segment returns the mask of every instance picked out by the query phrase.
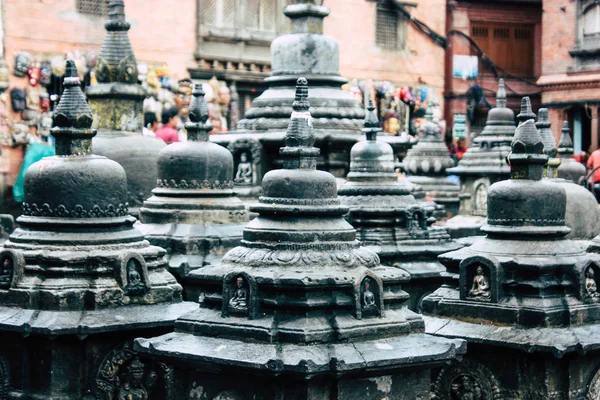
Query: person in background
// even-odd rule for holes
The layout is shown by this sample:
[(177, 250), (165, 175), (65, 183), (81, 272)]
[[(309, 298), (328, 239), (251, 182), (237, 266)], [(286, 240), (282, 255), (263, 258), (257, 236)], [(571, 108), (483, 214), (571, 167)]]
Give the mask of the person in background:
[(170, 143), (179, 142), (179, 135), (176, 129), (178, 125), (179, 121), (179, 111), (173, 107), (163, 110), (161, 117), (162, 125), (155, 133), (156, 137), (162, 139), (165, 143), (170, 144)]
[(591, 174), (590, 180), (590, 184), (592, 185), (593, 192), (596, 198), (600, 203), (600, 149), (593, 152), (589, 157), (586, 164), (588, 170), (588, 174)]
[(145, 112), (144, 115), (144, 119), (143, 136), (156, 137), (155, 133), (158, 129), (159, 125), (157, 117), (155, 113), (153, 112)]

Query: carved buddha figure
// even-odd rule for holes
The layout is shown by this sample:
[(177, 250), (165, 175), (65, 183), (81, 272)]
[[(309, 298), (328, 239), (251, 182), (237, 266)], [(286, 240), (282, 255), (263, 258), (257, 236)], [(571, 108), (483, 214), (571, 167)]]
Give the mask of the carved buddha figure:
[(243, 151), (240, 155), (240, 160), (238, 168), (234, 182), (240, 184), (252, 184), (253, 180), (253, 168), (252, 164), (249, 160), (248, 153)]
[(230, 308), (237, 310), (243, 311), (247, 310), (248, 304), (248, 292), (245, 287), (244, 280), (241, 276), (236, 279), (236, 287), (232, 297), (230, 298), (229, 303)]
[(128, 261), (126, 269), (127, 269), (127, 285), (125, 289), (128, 294), (133, 295), (137, 295), (142, 293), (146, 291), (146, 287), (143, 281), (142, 282), (141, 274), (139, 270), (138, 262), (133, 258)]
[(2, 260), (2, 264), (0, 266), (0, 287), (5, 287), (10, 285), (12, 278), (13, 272), (13, 268), (14, 268), (12, 259), (9, 257), (7, 257)]
[(372, 282), (370, 278), (366, 278), (364, 282), (362, 287), (361, 304), (362, 309), (362, 313), (367, 315), (378, 314), (379, 309), (377, 303), (375, 294), (370, 290)]
[(139, 360), (135, 359), (131, 364), (129, 368), (129, 372), (126, 380), (119, 389), (118, 400), (148, 400), (148, 393), (143, 384), (144, 368), (143, 364)]
[(478, 215), (487, 215), (487, 189), (484, 184), (480, 184), (477, 188), (475, 194), (475, 209)]
[(469, 292), (469, 296), (479, 298), (487, 299), (491, 297), (491, 292), (489, 282), (485, 276), (483, 272), (483, 266), (479, 265), (475, 276), (473, 279), (471, 290)]
[(586, 271), (585, 288), (586, 294), (587, 296), (592, 298), (596, 298), (600, 297), (600, 293), (598, 293), (597, 286), (594, 275), (594, 272), (592, 267), (588, 267)]

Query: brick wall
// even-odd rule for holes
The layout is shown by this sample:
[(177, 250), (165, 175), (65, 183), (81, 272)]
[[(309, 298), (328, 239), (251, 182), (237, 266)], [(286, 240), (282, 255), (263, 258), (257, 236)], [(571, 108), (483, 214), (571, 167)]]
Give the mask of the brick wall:
[[(379, 49), (375, 43), (376, 2), (364, 0), (326, 0), (325, 5), (331, 8), (331, 14), (325, 21), (325, 34), (335, 37), (340, 43), (340, 67), (342, 75), (349, 78), (388, 80), (394, 83), (412, 86), (426, 85), (435, 88), (437, 98), (442, 102), (444, 79), (444, 57), (445, 51), (409, 24), (407, 31), (407, 48), (403, 51), (388, 51)], [(408, 7), (409, 11), (417, 18), (426, 22), (432, 29), (441, 34), (445, 34), (445, 0), (421, 0), (416, 7)]]
[(544, 10), (543, 15), (542, 68), (542, 75), (553, 75), (566, 73), (571, 66), (573, 66), (574, 60), (568, 53), (575, 45), (576, 21), (575, 15), (576, 11), (576, 1), (570, 0), (543, 0), (543, 7)]
[[(42, 1), (4, 0), (5, 56), (12, 68), (13, 53), (22, 50), (38, 53), (61, 53), (78, 50), (83, 53), (91, 49), (99, 50), (105, 34), (104, 24), (106, 17), (87, 16), (76, 12), (75, 0)], [(132, 24), (129, 35), (138, 61), (159, 62), (167, 62), (172, 75), (180, 78), (188, 76), (187, 69), (194, 61), (193, 54), (196, 42), (196, 0), (176, 0), (177, 7), (167, 6), (163, 0), (125, 0), (127, 18)]]

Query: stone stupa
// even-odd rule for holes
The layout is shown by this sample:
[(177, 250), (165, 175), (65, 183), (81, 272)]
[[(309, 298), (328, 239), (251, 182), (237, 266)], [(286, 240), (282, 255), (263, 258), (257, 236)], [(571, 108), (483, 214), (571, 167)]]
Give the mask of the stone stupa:
[(431, 201), (444, 207), (446, 215), (434, 214), (437, 219), (454, 216), (458, 212), (460, 201), (459, 196), (460, 186), (446, 176), (446, 170), (453, 165), (448, 149), (441, 135), (441, 128), (433, 120), (433, 112), (430, 106), (426, 113), (426, 122), (419, 129), (419, 142), (409, 150), (403, 161), (404, 168), (408, 173), (407, 179), (413, 184), (415, 189), (424, 191)]
[(133, 338), (163, 334), (172, 331), (175, 319), (195, 308), (196, 304), (181, 302), (182, 288), (166, 269), (163, 249), (150, 245), (133, 226), (135, 219), (128, 214), (126, 174), (118, 163), (91, 153), (92, 139), (97, 132), (91, 128), (93, 117), (81, 90), (75, 63), (69, 59), (66, 65), (63, 94), (54, 114), (51, 132), (56, 139), (56, 156), (43, 158), (28, 168), (25, 177), (23, 213), (17, 220), (19, 225), (0, 250), (0, 331), (4, 339), (0, 344), (0, 381), (2, 398), (55, 399), (81, 399), (91, 396), (98, 399), (124, 398), (146, 398), (138, 396), (154, 392), (159, 398), (161, 388), (155, 388), (150, 377), (165, 377), (170, 367), (141, 363), (132, 347)]
[(487, 212), (487, 194), (489, 186), (493, 183), (510, 178), (510, 170), (505, 158), (511, 151), (510, 145), (515, 131), (515, 116), (513, 111), (506, 106), (506, 93), (502, 77), (498, 82), (498, 89), (496, 95), (496, 106), (489, 111), (484, 129), (479, 135), (474, 138), (471, 144), (456, 167), (447, 169), (448, 173), (459, 176), (461, 181), (460, 205), (459, 214), (446, 222), (446, 227), (452, 237), (457, 238), (481, 235), (480, 228), (484, 225)]
[(441, 286), (446, 268), (437, 261), (437, 255), (462, 247), (450, 239), (444, 228), (432, 226), (436, 218), (428, 216), (427, 208), (414, 197), (406, 183), (406, 179), (398, 180), (395, 172), (393, 151), (390, 145), (376, 139), (381, 129), (373, 106), (370, 102), (365, 120), (363, 130), (367, 139), (352, 146), (350, 170), (346, 182), (338, 191), (339, 198), (350, 210), (346, 218), (356, 229), (358, 238), (364, 246), (376, 252), (383, 265), (396, 266), (408, 272), (411, 278), (402, 288), (410, 294), (410, 309), (419, 311), (421, 299)]
[(186, 142), (169, 144), (160, 151), (158, 161), (158, 183), (151, 197), (145, 201), (140, 211), (141, 223), (136, 226), (151, 243), (166, 248), (169, 269), (184, 287), (184, 293), (189, 300), (197, 300), (197, 295), (188, 296), (187, 276), (191, 270), (208, 265), (218, 265), (223, 255), (229, 250), (241, 244), (243, 227), (248, 221), (248, 215), (244, 205), (233, 193), (233, 157), (227, 149), (209, 141), (209, 133), (213, 128), (209, 118), (209, 111), (201, 85), (196, 85), (192, 93), (193, 97), (189, 112), (190, 121), (185, 124), (188, 137)]
[(560, 185), (542, 181), (545, 165), (549, 158), (544, 152), (543, 142), (533, 120), (534, 114), (526, 110), (521, 115), (531, 117), (521, 122), (517, 128), (508, 159), (511, 166), (511, 179), (495, 183), (489, 188), (487, 223), (482, 229), (486, 236), (477, 240), (472, 246), (440, 256), (440, 260), (448, 269), (448, 279), (445, 285), (423, 301), (427, 332), (441, 337), (462, 338), (468, 341), (468, 352), (461, 362), (441, 369), (433, 388), (432, 399), (597, 399), (600, 394), (600, 298), (597, 279), (600, 273), (600, 258), (596, 255), (586, 254), (578, 243), (564, 238), (571, 230), (565, 225), (566, 193)]
[[(338, 178), (344, 178), (349, 171), (350, 149), (361, 137), (361, 132), (364, 110), (352, 93), (340, 88), (349, 81), (339, 75), (339, 47), (335, 38), (323, 35), (323, 21), (331, 11), (323, 5), (323, 0), (288, 0), (283, 13), (291, 19), (292, 33), (283, 35), (273, 40), (271, 46), (272, 74), (264, 81), (270, 87), (252, 102), (252, 107), (246, 111), (245, 117), (237, 123), (237, 131), (225, 134), (211, 135), (210, 139), (232, 150), (236, 167), (236, 191), (245, 196), (254, 196), (258, 193), (264, 172), (282, 167), (284, 159), (278, 152), (282, 145), (290, 119), (295, 93), (295, 82), (299, 76), (305, 76), (309, 81), (309, 90), (316, 144), (321, 150), (317, 163), (319, 169), (328, 171)], [(398, 157), (415, 143), (406, 135), (381, 137), (392, 145)], [(254, 167), (247, 182), (240, 176), (238, 165), (243, 154)]]
[(561, 163), (557, 171), (559, 179), (560, 178), (566, 179), (578, 184), (582, 184), (584, 183), (587, 172), (586, 166), (572, 158), (574, 151), (573, 144), (570, 133), (568, 121), (564, 121), (563, 124), (557, 150)]
[(128, 200), (132, 214), (137, 216), (139, 208), (150, 195), (156, 184), (158, 152), (166, 145), (162, 140), (142, 135), (143, 127), (143, 101), (147, 95), (146, 90), (141, 85), (137, 84), (138, 72), (136, 59), (128, 37), (130, 23), (125, 20), (124, 0), (111, 0), (109, 4), (109, 18), (105, 25), (107, 33), (102, 45), (95, 71), (98, 84), (86, 87), (86, 94), (90, 106), (94, 112), (99, 134), (93, 140), (94, 152), (116, 161), (123, 166), (127, 174)]
[(423, 318), (407, 308), (408, 295), (400, 288), (409, 276), (399, 269), (380, 267), (378, 256), (370, 250), (359, 246), (353, 227), (342, 217), (349, 209), (339, 204), (335, 176), (316, 169), (319, 148), (313, 147), (315, 140), (309, 108), (307, 81), (300, 77), (289, 126), (281, 153), (285, 161), (282, 169), (268, 172), (263, 179), (263, 195), (252, 209), (260, 215), (245, 227), (243, 244), (227, 253), (219, 266), (208, 266), (192, 272), (202, 289), (204, 295), (199, 309), (178, 319), (176, 333), (136, 341), (136, 348), (154, 361), (175, 365), (173, 384), (169, 386), (170, 399), (188, 398), (190, 391), (201, 391), (208, 399), (375, 399), (426, 398), (429, 391), (431, 369), (451, 361), (464, 352), (463, 341), (436, 338), (423, 334)]

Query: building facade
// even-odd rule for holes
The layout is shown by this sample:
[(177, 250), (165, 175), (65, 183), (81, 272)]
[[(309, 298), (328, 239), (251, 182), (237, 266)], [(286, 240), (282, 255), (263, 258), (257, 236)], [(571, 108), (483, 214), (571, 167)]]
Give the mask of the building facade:
[[(578, 154), (583, 151), (591, 152), (599, 148), (598, 109), (600, 102), (600, 1), (580, 0), (544, 0), (542, 54), (543, 52), (542, 75), (538, 81), (542, 91), (542, 104), (549, 109), (550, 119), (554, 127), (560, 127), (563, 120), (568, 120), (573, 137), (574, 153)], [(554, 128), (554, 135), (560, 135), (560, 129)]]
[(449, 0), (447, 4), (447, 33), (449, 45), (446, 55), (445, 88), (446, 105), (445, 118), (449, 124), (453, 122), (455, 114), (467, 114), (467, 121), (471, 135), (479, 133), (484, 128), (489, 106), (493, 107), (498, 78), (504, 78), (507, 96), (507, 106), (518, 114), (521, 97), (526, 95), (531, 98), (536, 110), (539, 106), (541, 97), (536, 82), (541, 73), (542, 9), (541, 0), (518, 0), (514, 1), (498, 0), (492, 2), (473, 0)]

